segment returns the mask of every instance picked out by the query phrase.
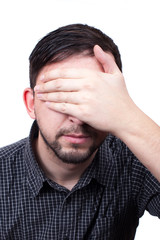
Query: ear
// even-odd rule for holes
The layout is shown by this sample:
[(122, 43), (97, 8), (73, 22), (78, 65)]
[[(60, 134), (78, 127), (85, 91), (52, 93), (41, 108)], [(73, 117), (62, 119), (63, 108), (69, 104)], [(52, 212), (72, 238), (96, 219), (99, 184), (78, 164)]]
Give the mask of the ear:
[(24, 103), (26, 107), (27, 111), (29, 115), (32, 119), (35, 119), (34, 104), (33, 90), (31, 88), (27, 88), (24, 90), (23, 97)]

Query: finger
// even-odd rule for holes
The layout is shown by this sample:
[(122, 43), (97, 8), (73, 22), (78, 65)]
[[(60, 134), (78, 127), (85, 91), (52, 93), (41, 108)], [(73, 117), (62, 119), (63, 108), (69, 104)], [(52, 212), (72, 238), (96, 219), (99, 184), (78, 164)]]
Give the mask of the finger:
[(54, 80), (47, 82), (46, 82), (42, 84), (36, 85), (34, 89), (35, 92), (39, 92), (44, 93), (42, 92), (46, 92), (50, 93), (49, 92), (69, 91), (73, 92), (71, 91), (78, 91), (82, 85), (84, 80), (82, 79), (74, 79), (74, 82), (73, 79), (56, 79), (58, 80)]
[(95, 45), (93, 51), (94, 49), (94, 53), (97, 60), (101, 63), (103, 67), (105, 72), (108, 73), (112, 74), (117, 72), (121, 72), (120, 71), (117, 65), (116, 64), (115, 60), (112, 54), (111, 53), (107, 53), (103, 51), (101, 47), (97, 45)]
[(69, 115), (73, 116), (77, 118), (82, 121), (84, 120), (79, 118), (82, 118), (82, 114), (78, 106), (73, 104), (67, 103), (58, 103), (50, 102), (46, 102), (46, 104), (48, 108), (57, 112), (58, 112)]
[(67, 103), (78, 104), (82, 103), (83, 100), (79, 93), (75, 92), (55, 92), (53, 93), (39, 93), (37, 94), (37, 98), (43, 101), (45, 101), (52, 102), (50, 101), (57, 103)]
[(51, 80), (60, 79), (67, 79), (71, 78), (75, 79), (83, 77), (84, 73), (83, 75), (82, 71), (79, 71), (75, 68), (58, 68), (40, 75), (39, 77), (38, 75), (38, 80), (42, 81), (43, 82), (47, 82)]

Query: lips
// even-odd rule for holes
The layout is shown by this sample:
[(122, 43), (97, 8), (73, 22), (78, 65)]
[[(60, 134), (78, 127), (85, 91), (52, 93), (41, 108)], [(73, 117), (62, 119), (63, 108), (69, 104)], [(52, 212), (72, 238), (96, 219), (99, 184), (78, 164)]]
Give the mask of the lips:
[(63, 135), (63, 138), (67, 141), (71, 143), (78, 144), (82, 144), (87, 142), (90, 138), (90, 137), (85, 135), (79, 134), (71, 134), (67, 135)]

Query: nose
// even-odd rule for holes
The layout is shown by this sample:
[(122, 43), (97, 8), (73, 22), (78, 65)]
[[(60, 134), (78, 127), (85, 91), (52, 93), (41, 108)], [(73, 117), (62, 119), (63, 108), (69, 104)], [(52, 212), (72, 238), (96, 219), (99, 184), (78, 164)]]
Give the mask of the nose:
[(83, 125), (84, 123), (80, 120), (72, 116), (69, 116), (68, 118), (70, 122), (74, 123), (78, 125)]

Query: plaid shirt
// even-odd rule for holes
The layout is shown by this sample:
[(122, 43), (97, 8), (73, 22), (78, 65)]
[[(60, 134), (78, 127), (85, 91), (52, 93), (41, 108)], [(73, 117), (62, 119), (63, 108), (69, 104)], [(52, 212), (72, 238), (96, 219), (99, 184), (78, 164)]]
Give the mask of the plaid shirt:
[(31, 144), (33, 138), (37, 137), (38, 129), (35, 121), (32, 127), (31, 132), (29, 137), (11, 145), (0, 149), (0, 240), (63, 240), (67, 239), (72, 240), (92, 239), (101, 240), (127, 240), (134, 239), (135, 232), (139, 219), (143, 214), (146, 208), (152, 214), (160, 217), (160, 184), (136, 158), (120, 140), (113, 136), (108, 136), (98, 152), (92, 163), (84, 173), (79, 181), (71, 191), (46, 178), (35, 159)]

